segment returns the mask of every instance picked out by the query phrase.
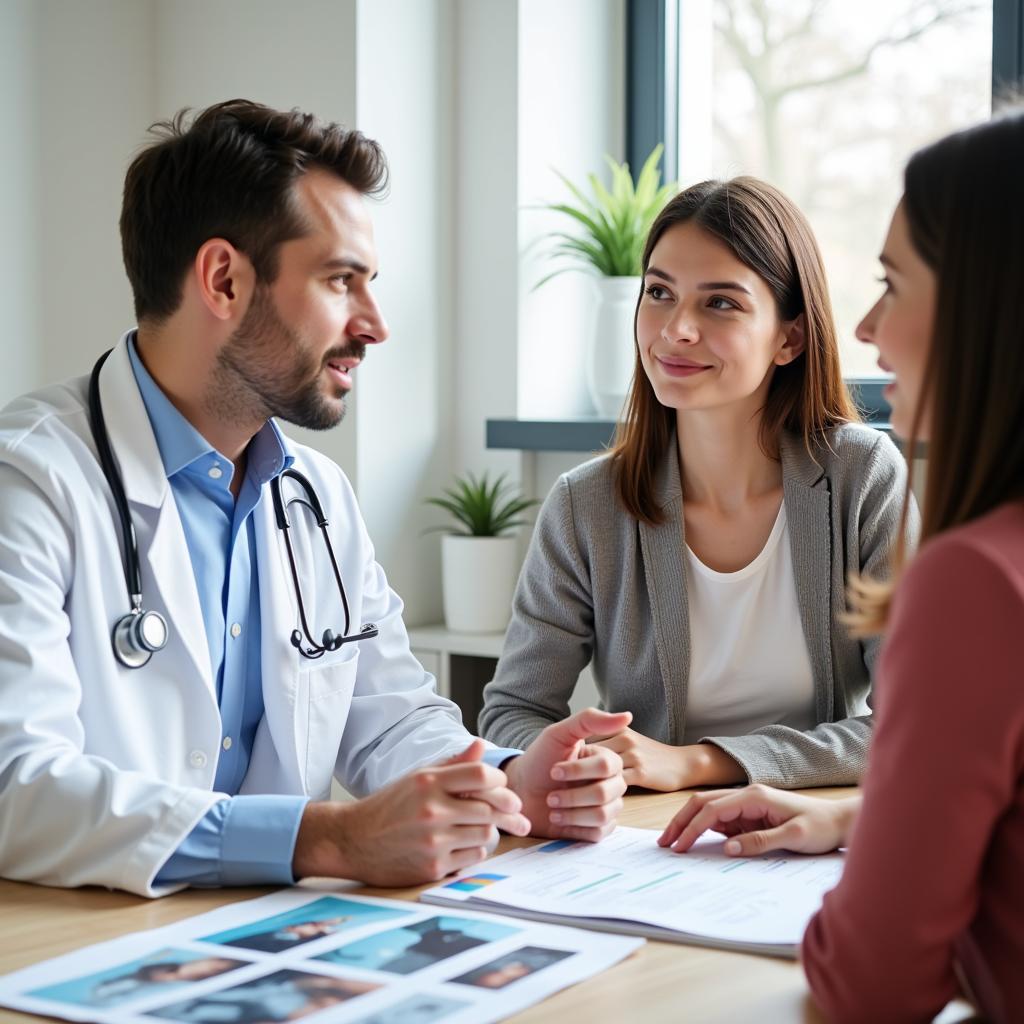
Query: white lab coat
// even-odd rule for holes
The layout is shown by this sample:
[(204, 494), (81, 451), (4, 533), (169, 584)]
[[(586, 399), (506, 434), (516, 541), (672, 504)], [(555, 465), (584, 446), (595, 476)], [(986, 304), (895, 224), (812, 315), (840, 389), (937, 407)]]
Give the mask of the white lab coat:
[[(172, 890), (153, 887), (153, 877), (191, 829), (222, 795), (212, 791), (221, 740), (221, 725), (199, 600), (179, 515), (122, 338), (101, 372), (100, 389), (111, 443), (120, 468), (138, 539), (145, 607), (162, 613), (171, 627), (168, 645), (139, 670), (124, 669), (111, 652), (110, 627), (129, 610), (115, 508), (96, 456), (87, 416), (87, 377), (18, 398), (0, 414), (0, 876), (61, 886), (100, 884), (154, 897)], [(432, 681), (409, 651), (400, 598), (390, 590), (374, 553), (350, 485), (333, 461), (296, 444), (296, 468), (308, 476), (323, 503), (346, 587), (353, 631), (363, 622), (376, 622), (381, 634), (310, 662), (287, 642), (299, 616), (282, 535), (275, 524), (269, 491), (254, 512), (262, 622), (262, 674), (265, 709), (241, 792), (327, 796), (333, 772), (352, 793), (364, 796), (417, 766), (451, 756), (471, 741), (455, 705), (437, 696)], [(312, 518), (293, 505), (292, 531), (311, 630), (342, 629), (343, 611), (322, 538)]]

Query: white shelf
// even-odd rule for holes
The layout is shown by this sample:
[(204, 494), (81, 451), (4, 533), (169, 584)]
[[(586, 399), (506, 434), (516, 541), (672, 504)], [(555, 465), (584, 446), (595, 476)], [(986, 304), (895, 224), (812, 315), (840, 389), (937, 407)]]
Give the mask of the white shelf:
[(439, 653), (497, 658), (500, 656), (505, 634), (504, 631), (493, 633), (459, 633), (450, 631), (442, 624), (408, 628), (411, 648), (435, 651)]

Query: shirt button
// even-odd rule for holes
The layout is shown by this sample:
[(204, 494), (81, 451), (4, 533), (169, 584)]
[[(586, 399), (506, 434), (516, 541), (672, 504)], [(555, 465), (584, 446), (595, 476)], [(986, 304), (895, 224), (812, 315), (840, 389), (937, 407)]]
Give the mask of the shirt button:
[(208, 476), (214, 479), (218, 479), (222, 477), (223, 471), (219, 465), (215, 464), (208, 470)]
[(230, 736), (226, 736), (223, 738), (222, 745), (223, 749), (226, 751), (230, 750), (232, 746), (232, 740)]
[(194, 768), (202, 768), (206, 766), (207, 762), (207, 756), (201, 751), (196, 750), (191, 752), (189, 756), (189, 763)]
[(237, 638), (242, 632), (242, 628), (240, 624), (236, 622), (230, 626), (230, 633), (233, 638)]

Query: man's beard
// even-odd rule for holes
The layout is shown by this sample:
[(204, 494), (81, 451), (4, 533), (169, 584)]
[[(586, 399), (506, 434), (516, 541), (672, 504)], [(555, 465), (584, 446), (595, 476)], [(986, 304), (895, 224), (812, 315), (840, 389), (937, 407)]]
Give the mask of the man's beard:
[(354, 338), (349, 344), (332, 348), (320, 360), (304, 345), (300, 337), (279, 317), (267, 287), (258, 285), (241, 324), (220, 351), (206, 401), (206, 406), (222, 419), (265, 421), (273, 416), (311, 430), (325, 430), (336, 426), (344, 416), (347, 405), (343, 399), (332, 403), (322, 392), (321, 378), (327, 362), (344, 358), (362, 359), (366, 345)]

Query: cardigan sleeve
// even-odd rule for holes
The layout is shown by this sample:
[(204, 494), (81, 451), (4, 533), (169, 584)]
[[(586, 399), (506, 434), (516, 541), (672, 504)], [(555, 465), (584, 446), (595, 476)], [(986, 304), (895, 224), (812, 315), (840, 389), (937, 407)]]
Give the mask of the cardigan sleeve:
[(581, 671), (590, 662), (594, 644), (593, 607), (589, 575), (577, 543), (569, 481), (561, 476), (543, 504), (515, 593), (511, 618), (495, 677), (484, 689), (484, 706), (479, 719), (480, 734), (500, 746), (526, 748), (543, 728), (568, 716), (570, 699)]
[[(838, 654), (837, 632), (847, 627), (833, 615), (831, 620), (834, 686), (831, 718), (806, 731), (773, 724), (739, 737), (704, 737), (700, 741), (715, 744), (735, 759), (747, 774), (748, 781), (786, 789), (857, 784), (864, 773), (872, 731), (871, 696), (868, 688), (868, 713), (849, 714), (856, 702), (856, 690), (871, 682), (879, 646), (877, 637), (843, 645), (843, 654)], [(904, 459), (888, 437), (878, 432), (860, 481), (850, 481), (855, 499), (847, 509), (843, 535), (848, 545), (845, 559), (832, 562), (841, 574), (843, 564), (867, 578), (887, 579), (890, 553), (898, 533), (907, 477)], [(907, 525), (908, 550), (912, 550), (919, 533), (918, 511), (911, 496)], [(832, 580), (832, 590), (844, 594), (847, 579)]]
[(863, 806), (854, 829), (843, 877), (808, 927), (801, 954), (814, 997), (832, 1022), (928, 1020), (958, 991), (954, 971), (954, 943), (976, 916), (983, 868), (997, 824), (1014, 799), (1024, 727), (1024, 707), (1020, 700), (1019, 634), (1024, 615), (1024, 598), (1003, 567), (987, 552), (953, 537), (929, 544), (901, 582), (880, 667), (877, 728), (864, 787)]

